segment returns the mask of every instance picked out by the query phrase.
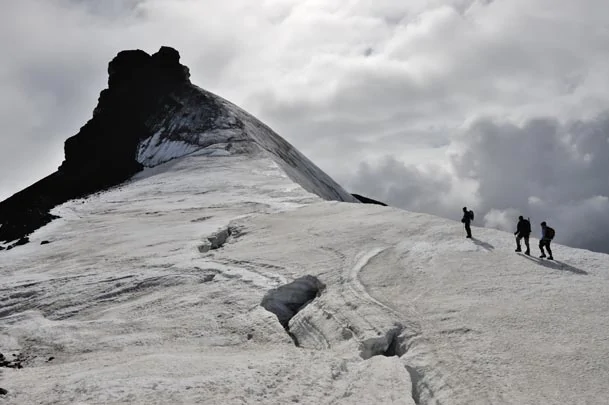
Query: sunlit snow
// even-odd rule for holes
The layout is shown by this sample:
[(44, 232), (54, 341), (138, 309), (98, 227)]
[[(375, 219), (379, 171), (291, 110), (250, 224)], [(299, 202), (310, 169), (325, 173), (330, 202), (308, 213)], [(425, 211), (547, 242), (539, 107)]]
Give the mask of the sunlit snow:
[[(35, 232), (27, 245), (0, 253), (0, 352), (8, 358), (24, 358), (22, 369), (1, 368), (0, 387), (7, 390), (0, 403), (21, 404), (291, 404), (603, 404), (609, 397), (609, 283), (607, 255), (554, 245), (555, 263), (515, 254), (512, 234), (474, 227), (474, 240), (466, 240), (460, 222), (378, 206), (324, 201), (296, 184), (268, 154), (213, 156), (204, 148), (142, 172), (127, 183), (83, 200), (70, 201), (52, 211), (62, 217)], [(141, 149), (142, 157), (174, 157), (188, 150), (167, 144), (156, 146), (154, 139)], [(286, 330), (275, 315), (261, 305), (265, 297), (269, 308), (292, 308)], [(280, 287), (306, 276), (311, 276), (285, 290)]]

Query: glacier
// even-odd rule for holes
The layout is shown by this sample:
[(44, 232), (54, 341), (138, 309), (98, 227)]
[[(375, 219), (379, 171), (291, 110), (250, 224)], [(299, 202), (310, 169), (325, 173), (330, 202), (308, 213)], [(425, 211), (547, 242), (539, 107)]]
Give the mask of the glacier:
[[(519, 404), (604, 404), (609, 396), (609, 299), (609, 255), (554, 245), (556, 262), (515, 254), (513, 234), (474, 227), (475, 239), (466, 239), (460, 222), (373, 204), (362, 204), (271, 129), (232, 103), (184, 81), (189, 69), (176, 63), (177, 51), (165, 49), (160, 56), (132, 53), (145, 77), (132, 91), (128, 59), (119, 58), (109, 65), (110, 89), (103, 91), (91, 122), (66, 142), (66, 160), (58, 172), (0, 204), (0, 222), (12, 228), (6, 235), (15, 235), (32, 208), (26, 202), (34, 201), (43, 221), (28, 224), (29, 243), (12, 248), (10, 237), (0, 242), (0, 365), (0, 404), (395, 404), (422, 405)], [(173, 66), (165, 89), (151, 91), (146, 87), (168, 64)], [(78, 185), (78, 193), (52, 194), (54, 185)], [(150, 105), (132, 115), (133, 100)], [(151, 101), (149, 91), (163, 101), (157, 105)]]
[[(1, 254), (0, 351), (7, 357), (23, 358), (23, 368), (1, 368), (0, 386), (8, 391), (0, 400), (7, 403), (149, 404), (153, 403), (302, 404), (536, 404), (603, 403), (608, 396), (608, 255), (556, 245), (556, 264), (515, 254), (511, 235), (495, 230), (475, 228), (476, 240), (466, 240), (459, 222), (380, 206), (326, 201), (292, 181), (272, 159), (264, 155), (212, 156), (203, 150), (145, 170), (113, 189), (60, 205), (51, 212), (61, 217), (31, 234), (31, 243)], [(312, 300), (297, 310), (285, 329), (275, 314), (261, 305), (266, 294), (307, 275), (324, 284)]]

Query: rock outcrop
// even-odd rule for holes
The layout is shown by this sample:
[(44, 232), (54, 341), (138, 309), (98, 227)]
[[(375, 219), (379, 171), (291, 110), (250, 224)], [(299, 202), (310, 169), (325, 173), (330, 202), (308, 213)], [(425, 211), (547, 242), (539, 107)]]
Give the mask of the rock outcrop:
[(377, 200), (372, 199), (368, 197), (357, 194), (352, 194), (353, 198), (354, 197), (361, 202), (367, 204), (374, 204), (384, 206), (388, 206), (388, 205), (384, 203)]
[(0, 241), (10, 241), (20, 239), (57, 217), (49, 213), (53, 207), (70, 199), (79, 198), (120, 183), (142, 169), (142, 164), (136, 160), (137, 146), (141, 140), (151, 136), (151, 130), (147, 124), (149, 118), (160, 114), (173, 102), (169, 95), (181, 87), (190, 85), (188, 68), (179, 63), (179, 53), (172, 48), (162, 47), (157, 53), (150, 55), (140, 50), (121, 51), (109, 64), (108, 88), (102, 91), (92, 117), (77, 134), (67, 139), (64, 146), (65, 159), (57, 171), (0, 203)]

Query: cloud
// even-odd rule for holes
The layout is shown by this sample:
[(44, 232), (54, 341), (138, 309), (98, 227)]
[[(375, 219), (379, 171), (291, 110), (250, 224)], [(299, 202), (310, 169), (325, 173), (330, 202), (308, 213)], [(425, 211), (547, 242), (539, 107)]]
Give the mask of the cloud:
[(601, 250), (607, 191), (604, 136), (609, 108), (609, 15), (601, 12), (606, 0), (411, 0), (359, 0), (347, 2), (336, 0), (235, 0), (220, 2), (199, 0), (22, 0), (4, 3), (0, 15), (0, 44), (6, 57), (0, 67), (0, 173), (0, 200), (54, 170), (62, 160), (63, 142), (90, 118), (100, 90), (106, 85), (106, 64), (119, 50), (139, 48), (154, 53), (162, 44), (176, 47), (191, 70), (193, 82), (236, 103), (263, 120), (335, 178), (358, 191), (403, 207), (455, 218), (462, 205), (477, 205), (477, 219), (485, 218), (489, 226), (506, 228), (513, 211), (528, 211), (533, 218), (543, 217), (557, 224), (559, 241)]
[(537, 226), (544, 219), (561, 231), (556, 240), (576, 247), (586, 247), (609, 252), (609, 203), (609, 177), (604, 174), (609, 172), (609, 112), (592, 119), (568, 122), (564, 124), (553, 118), (533, 118), (519, 126), (482, 120), (473, 124), (459, 140), (461, 149), (453, 158), (453, 165), (459, 177), (472, 179), (478, 183), (477, 197), (482, 211), (499, 210), (509, 212), (516, 210), (532, 218)]
[(535, 118), (527, 120), (520, 125), (486, 118), (475, 121), (455, 137), (450, 147), (451, 163), (448, 168), (431, 170), (407, 166), (389, 158), (374, 168), (365, 163), (360, 166), (357, 180), (352, 185), (357, 191), (408, 209), (456, 218), (460, 213), (461, 206), (466, 205), (475, 209), (484, 226), (510, 231), (514, 229), (517, 216), (521, 214), (531, 218), (534, 227), (538, 228), (541, 221), (546, 221), (557, 230), (556, 240), (561, 243), (609, 253), (609, 175), (609, 112), (588, 120), (571, 121), (563, 124), (553, 118)]
[(383, 196), (387, 204), (403, 206), (416, 211), (426, 211), (431, 205), (438, 211), (446, 212), (455, 207), (444, 207), (443, 202), (451, 195), (452, 180), (450, 176), (437, 167), (427, 167), (428, 171), (424, 172), (414, 167), (410, 167), (389, 156), (379, 166), (374, 168), (366, 163), (362, 163), (357, 174), (357, 180), (354, 185), (355, 188), (365, 189), (367, 193), (377, 196)]

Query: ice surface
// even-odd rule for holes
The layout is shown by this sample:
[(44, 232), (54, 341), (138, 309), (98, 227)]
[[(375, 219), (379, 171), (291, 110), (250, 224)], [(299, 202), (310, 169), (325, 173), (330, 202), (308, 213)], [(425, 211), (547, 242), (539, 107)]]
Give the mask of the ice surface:
[[(124, 185), (54, 209), (61, 218), (33, 233), (29, 244), (0, 254), (0, 352), (9, 357), (16, 353), (25, 358), (22, 369), (1, 368), (0, 387), (7, 390), (0, 404), (290, 404), (604, 404), (609, 396), (609, 299), (609, 256), (555, 245), (555, 263), (515, 254), (512, 235), (489, 229), (473, 228), (475, 240), (465, 240), (461, 223), (379, 206), (324, 201), (295, 184), (268, 154), (212, 156), (202, 150), (146, 170)], [(309, 274), (324, 284), (324, 288), (289, 320), (288, 329), (301, 347), (297, 347), (275, 315), (259, 305), (268, 292)]]
[[(237, 106), (218, 96), (195, 86), (190, 85), (173, 95), (173, 104), (180, 105), (179, 109), (153, 125), (155, 134), (139, 143), (136, 160), (147, 167), (153, 167), (179, 157), (183, 157), (198, 151), (216, 156), (234, 154), (254, 155), (263, 154), (271, 159), (295, 182), (306, 190), (327, 200), (354, 202), (360, 202), (345, 190), (312, 162), (286, 141), (257, 119)], [(216, 114), (211, 127), (205, 124), (210, 118), (211, 110)]]

